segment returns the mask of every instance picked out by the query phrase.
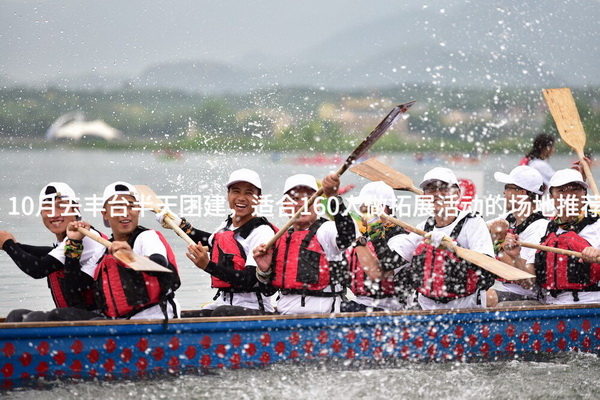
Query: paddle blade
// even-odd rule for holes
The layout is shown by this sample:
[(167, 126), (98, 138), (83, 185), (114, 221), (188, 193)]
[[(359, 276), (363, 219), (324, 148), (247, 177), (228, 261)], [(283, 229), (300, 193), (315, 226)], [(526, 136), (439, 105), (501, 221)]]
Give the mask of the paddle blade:
[(149, 209), (155, 212), (159, 211), (164, 205), (164, 203), (150, 187), (146, 185), (135, 185), (136, 190), (137, 190), (140, 197), (140, 207), (144, 209)]
[(412, 179), (376, 159), (369, 159), (350, 168), (351, 171), (363, 177), (372, 181), (382, 181), (396, 190), (408, 190), (419, 195), (423, 194), (422, 190), (414, 186)]
[(574, 150), (578, 155), (583, 153), (586, 141), (586, 135), (574, 100), (570, 88), (559, 88), (557, 89), (544, 89), (543, 93), (557, 127), (559, 133), (563, 141)]
[(396, 106), (377, 126), (348, 157), (345, 162), (343, 167), (347, 168), (352, 165), (355, 161), (364, 155), (383, 134), (389, 130), (402, 114), (404, 114), (416, 101), (410, 101), (410, 102)]
[(487, 255), (468, 249), (457, 246), (455, 246), (455, 252), (457, 256), (474, 264), (504, 279), (512, 281), (535, 278), (535, 276), (527, 272), (511, 266)]
[(113, 256), (125, 264), (130, 268), (136, 271), (157, 272), (165, 272), (170, 273), (174, 272), (167, 268), (162, 266), (147, 258), (139, 255), (133, 252), (133, 251), (121, 249), (113, 253)]

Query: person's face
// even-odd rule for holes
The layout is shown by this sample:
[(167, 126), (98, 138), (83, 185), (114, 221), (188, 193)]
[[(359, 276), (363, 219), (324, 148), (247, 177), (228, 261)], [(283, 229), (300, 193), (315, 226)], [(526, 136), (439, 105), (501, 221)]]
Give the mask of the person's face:
[(50, 231), (58, 237), (64, 237), (66, 234), (66, 230), (69, 223), (77, 220), (76, 209), (70, 201), (65, 199), (55, 198), (55, 199), (43, 202), (41, 206), (40, 212), (44, 226)]
[(568, 183), (561, 186), (551, 188), (550, 193), (552, 199), (558, 216), (565, 217), (569, 217), (578, 216), (581, 212), (585, 204), (585, 198), (587, 191), (584, 187), (576, 183)]
[(522, 204), (528, 198), (526, 190), (516, 185), (512, 184), (506, 184), (504, 188), (504, 194), (506, 202), (506, 211), (511, 211), (518, 208), (520, 204)]
[(307, 187), (296, 187), (289, 191), (287, 194), (292, 204), (286, 204), (286, 209), (292, 208), (295, 214), (298, 210), (302, 210), (300, 217), (294, 224), (303, 227), (312, 225), (316, 221), (318, 216), (314, 208), (314, 206), (307, 210), (304, 206), (305, 202), (316, 192), (312, 189)]
[(236, 223), (240, 225), (252, 219), (255, 214), (256, 206), (258, 203), (260, 198), (259, 189), (247, 182), (239, 182), (229, 186), (228, 191), (228, 196), (227, 196), (229, 207), (235, 212), (233, 217)]
[(104, 219), (107, 220), (113, 232), (113, 236), (118, 240), (124, 240), (132, 234), (139, 224), (139, 206), (133, 196), (129, 195), (116, 195), (105, 203), (102, 213)]
[(433, 203), (433, 207), (436, 214), (439, 214), (446, 210), (457, 207), (460, 194), (460, 189), (455, 186), (439, 180), (435, 180), (426, 185), (423, 190), (424, 195), (431, 199)]

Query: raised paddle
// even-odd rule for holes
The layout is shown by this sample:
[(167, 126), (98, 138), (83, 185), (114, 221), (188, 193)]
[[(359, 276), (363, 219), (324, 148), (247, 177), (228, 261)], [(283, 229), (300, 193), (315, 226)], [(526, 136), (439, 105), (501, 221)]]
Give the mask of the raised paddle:
[[(336, 171), (336, 175), (339, 177), (358, 159), (363, 156), (384, 133), (392, 126), (395, 121), (413, 105), (415, 101), (410, 102), (396, 106), (359, 145), (347, 158), (342, 166)], [(323, 194), (323, 188), (319, 188), (319, 190), (312, 195), (305, 204), (305, 206), (298, 210), (290, 219), (266, 244), (266, 249), (272, 247), (275, 243), (293, 224), (301, 215), (305, 208), (307, 209), (311, 207), (317, 198)]]
[[(130, 250), (121, 249), (113, 253), (113, 256), (125, 264), (130, 268), (136, 271), (157, 272), (163, 272), (172, 273), (172, 271), (156, 263), (148, 258), (139, 255)], [(99, 236), (84, 228), (80, 227), (77, 230), (84, 235), (96, 241), (107, 248), (111, 246), (112, 242)]]
[(419, 195), (423, 194), (422, 190), (414, 185), (412, 179), (376, 159), (369, 159), (350, 168), (351, 171), (363, 177), (372, 181), (382, 181), (396, 190), (407, 190)]
[(579, 159), (592, 190), (595, 196), (600, 196), (600, 193), (593, 178), (590, 167), (584, 159), (584, 149), (586, 141), (586, 136), (577, 108), (570, 89), (568, 88), (558, 88), (556, 89), (544, 89), (543, 93), (557, 127), (559, 133), (563, 141), (575, 151)]
[[(468, 249), (459, 246), (450, 240), (443, 240), (442, 245), (454, 253), (459, 257), (476, 265), (502, 278), (512, 281), (535, 278), (534, 275), (511, 266), (487, 255)], [(417, 234), (421, 236), (425, 236), (426, 232), (402, 221), (385, 214), (381, 214), (381, 218), (394, 224), (400, 226), (409, 231)]]
[[(164, 206), (164, 202), (158, 198), (156, 194), (149, 186), (145, 185), (135, 185), (136, 189), (142, 200), (140, 204), (142, 208), (146, 209), (150, 209), (153, 213), (159, 213)], [(196, 245), (192, 239), (172, 220), (167, 214), (164, 219), (164, 220), (171, 228), (174, 231), (187, 243), (191, 245)]]

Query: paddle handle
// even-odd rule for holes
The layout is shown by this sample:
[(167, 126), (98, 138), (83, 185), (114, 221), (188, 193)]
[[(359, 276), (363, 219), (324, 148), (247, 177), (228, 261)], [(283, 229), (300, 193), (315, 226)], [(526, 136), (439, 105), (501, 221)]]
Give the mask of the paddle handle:
[(276, 242), (300, 217), (302, 212), (311, 208), (317, 198), (323, 194), (323, 188), (319, 188), (319, 190), (312, 195), (308, 200), (303, 207), (298, 210), (280, 229), (269, 241), (265, 244), (266, 250), (270, 249)]
[(580, 163), (583, 168), (585, 175), (590, 186), (595, 196), (600, 197), (600, 193), (596, 184), (590, 168), (588, 163), (584, 160), (584, 154), (579, 153), (578, 151), (578, 155), (580, 162)]
[(79, 227), (78, 230), (79, 232), (106, 247), (110, 247), (112, 242), (96, 234), (95, 234), (88, 230), (82, 227)]
[(164, 220), (174, 232), (184, 240), (187, 244), (192, 245), (196, 245), (196, 243), (177, 225), (173, 219), (168, 216), (165, 216)]
[[(403, 221), (397, 219), (386, 214), (381, 214), (381, 218), (392, 223), (401, 227), (409, 231), (417, 234), (421, 236), (424, 236), (428, 233)], [(455, 243), (450, 240), (444, 239), (441, 244), (449, 250), (455, 251), (456, 247)]]
[[(521, 246), (538, 250), (560, 254), (580, 258), (582, 257), (582, 253), (570, 250), (558, 248), (551, 247), (543, 245), (524, 242), (519, 242)], [(600, 262), (600, 257), (595, 261)]]

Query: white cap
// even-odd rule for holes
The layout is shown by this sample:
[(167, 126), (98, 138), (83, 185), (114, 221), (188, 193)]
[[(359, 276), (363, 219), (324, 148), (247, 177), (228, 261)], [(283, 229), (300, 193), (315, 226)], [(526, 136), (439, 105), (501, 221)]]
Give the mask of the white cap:
[(284, 194), (289, 192), (292, 189), (296, 187), (307, 187), (314, 190), (315, 192), (318, 191), (318, 185), (316, 180), (314, 176), (306, 174), (296, 174), (287, 178), (284, 184)]
[(366, 205), (387, 206), (391, 208), (394, 208), (396, 204), (396, 197), (392, 187), (381, 181), (374, 181), (376, 182), (371, 182), (364, 185), (359, 194), (358, 198), (361, 203)]
[(435, 167), (429, 171), (425, 174), (422, 181), (418, 186), (422, 189), (426, 186), (432, 181), (437, 180), (444, 182), (450, 185), (456, 185), (458, 188), (459, 184), (458, 181), (453, 171), (447, 168), (441, 167)]
[(53, 200), (57, 198), (69, 200), (73, 202), (78, 203), (76, 195), (74, 191), (68, 184), (61, 182), (49, 182), (40, 192), (39, 198), (40, 204), (45, 200)]
[(236, 170), (231, 173), (227, 182), (226, 187), (228, 188), (232, 185), (239, 182), (246, 182), (251, 184), (260, 190), (262, 190), (262, 186), (261, 181), (259, 175), (255, 171), (248, 169), (243, 168)]
[(105, 188), (103, 193), (102, 200), (102, 204), (105, 205), (107, 201), (112, 199), (115, 195), (129, 195), (134, 197), (135, 201), (139, 201), (139, 197), (136, 187), (126, 182), (121, 181), (117, 181), (110, 184)]
[(576, 183), (581, 185), (587, 189), (588, 187), (587, 183), (585, 183), (582, 176), (580, 172), (574, 169), (563, 169), (555, 172), (551, 178), (549, 184), (549, 188), (562, 186), (569, 183)]
[(496, 181), (506, 184), (513, 184), (521, 188), (539, 195), (543, 194), (541, 188), (544, 182), (542, 176), (535, 168), (528, 166), (517, 166), (511, 171), (509, 175), (501, 172), (495, 172), (494, 177)]

